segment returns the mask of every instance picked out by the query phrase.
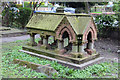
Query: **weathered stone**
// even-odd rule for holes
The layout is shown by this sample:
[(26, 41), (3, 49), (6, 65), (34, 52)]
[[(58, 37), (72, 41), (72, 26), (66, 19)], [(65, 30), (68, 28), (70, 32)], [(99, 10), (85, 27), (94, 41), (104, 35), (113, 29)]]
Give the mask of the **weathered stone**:
[(46, 46), (48, 45), (48, 38), (43, 38), (43, 45)]
[[(77, 69), (82, 69), (89, 66), (90, 65), (91, 65), (101, 60), (103, 60), (103, 57), (98, 58), (99, 54), (96, 54), (90, 56), (92, 57), (85, 58), (81, 60), (81, 59), (79, 59), (80, 61), (77, 63), (81, 62), (81, 64), (72, 63), (67, 61), (63, 61), (63, 58), (62, 60), (57, 58), (58, 59), (56, 59), (52, 57), (45, 56), (40, 54), (35, 53), (23, 50), (19, 50), (23, 52), (37, 57), (46, 59), (52, 61), (56, 61), (61, 64), (67, 67)], [(76, 62), (79, 60), (75, 59), (73, 60)], [(48, 53), (47, 51), (46, 54)], [(72, 58), (71, 57), (71, 59), (72, 59)], [(85, 60), (86, 59), (88, 60)], [(83, 63), (83, 64), (82, 65), (82, 63)]]
[(84, 49), (84, 47), (85, 49), (84, 44), (83, 44), (79, 46), (79, 52), (81, 53), (85, 53)]
[(38, 42), (38, 46), (39, 46), (43, 45), (43, 41), (41, 40), (39, 41)]
[(35, 41), (35, 34), (33, 32), (31, 35), (30, 33), (30, 38), (31, 42), (30, 40), (32, 46), (36, 46), (37, 44)]
[(13, 37), (25, 35), (28, 33), (25, 31), (16, 29), (7, 27), (2, 27), (4, 26), (0, 27), (0, 35), (3, 37)]
[(72, 52), (76, 52), (74, 53), (78, 52), (78, 45), (72, 45)]
[(81, 53), (71, 53), (72, 57), (75, 58), (83, 58), (83, 54)]
[(63, 41), (58, 41), (58, 48), (59, 50), (63, 49)]
[(39, 66), (36, 71), (42, 73), (46, 74), (50, 77), (53, 77), (51, 76), (55, 73), (58, 74), (58, 72), (56, 70), (49, 66), (43, 65), (45, 66)]
[(61, 54), (63, 54), (67, 52), (67, 50), (66, 49), (62, 49), (58, 52)]
[(27, 66), (25, 67), (30, 68), (37, 71), (38, 72), (46, 74), (48, 77), (52, 77), (52, 74), (56, 73), (57, 75), (58, 73), (54, 68), (50, 67), (50, 64), (45, 65), (37, 64), (30, 62), (22, 60), (16, 59), (14, 59), (13, 61), (16, 65), (16, 63), (22, 66)]
[[(27, 47), (23, 47), (23, 49), (29, 51), (41, 54), (42, 55), (43, 55), (59, 59), (78, 64), (81, 64), (85, 62), (93, 59), (98, 57), (98, 54), (92, 54), (90, 53), (94, 53), (90, 51), (93, 50), (93, 44), (89, 43), (90, 42), (95, 42), (93, 41), (97, 39), (97, 29), (94, 23), (93, 19), (90, 15), (76, 14), (70, 14), (46, 13), (37, 13), (33, 15), (33, 16), (26, 26), (29, 31), (29, 33), (33, 33), (40, 34), (43, 40), (43, 45), (38, 48), (32, 46), (32, 48)], [(54, 36), (54, 42), (56, 39), (57, 43), (56, 41), (57, 44), (48, 44), (49, 35), (50, 36)], [(87, 46), (87, 49), (92, 49), (90, 50), (85, 50), (89, 53), (87, 54), (83, 54), (86, 53), (84, 50)], [(32, 36), (31, 39), (33, 41), (31, 41), (34, 45), (34, 36)], [(73, 52), (72, 57), (69, 53)], [(88, 44), (85, 46), (84, 44)], [(53, 46), (57, 45), (56, 46), (56, 47)], [(54, 50), (49, 50), (52, 49)], [(65, 44), (66, 42), (66, 46)], [(57, 48), (59, 49), (56, 49)], [(89, 54), (91, 55), (88, 55)]]
[(16, 63), (22, 66), (27, 66), (25, 67), (30, 68), (36, 70), (38, 68), (36, 67), (42, 66), (40, 64), (36, 64), (31, 62), (26, 61), (17, 59), (14, 59), (13, 61), (16, 65)]
[(94, 49), (94, 43), (93, 42), (89, 42), (88, 45), (88, 49)]
[(86, 47), (85, 51), (90, 55), (92, 55), (93, 51), (91, 49), (87, 49)]

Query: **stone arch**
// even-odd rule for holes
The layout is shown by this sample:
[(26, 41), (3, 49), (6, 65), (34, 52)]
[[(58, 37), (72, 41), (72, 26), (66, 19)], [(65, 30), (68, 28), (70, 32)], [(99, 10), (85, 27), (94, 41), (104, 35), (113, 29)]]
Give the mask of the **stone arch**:
[(85, 45), (86, 47), (85, 46), (85, 51), (88, 49), (93, 50), (94, 46), (94, 44), (95, 32), (92, 27), (89, 27), (88, 29), (83, 36), (84, 36)]
[(93, 43), (92, 36), (92, 32), (90, 30), (89, 33), (87, 35), (87, 43), (86, 48), (89, 49), (90, 49), (89, 46), (92, 41)]
[(62, 37), (65, 32), (67, 32), (69, 37), (70, 41), (74, 38), (73, 37), (69, 29), (65, 27), (66, 28), (62, 29), (59, 35), (60, 35), (60, 40), (64, 39)]
[(94, 36), (94, 32), (91, 28), (83, 34), (83, 40), (82, 38), (83, 42), (87, 42), (87, 38), (89, 33), (91, 33), (91, 38), (93, 42), (93, 39), (95, 35)]
[(71, 26), (70, 25), (66, 25), (64, 24), (60, 26), (59, 26), (56, 32), (56, 37), (58, 40), (62, 40), (63, 33), (66, 31), (69, 35), (69, 40), (70, 38), (69, 42), (71, 42), (71, 43), (75, 41), (76, 38), (75, 37), (76, 35), (73, 30)]
[(86, 41), (88, 42), (88, 37), (90, 33), (91, 36), (91, 42), (93, 42), (94, 36), (94, 32), (92, 28), (90, 28), (89, 32), (88, 30), (85, 36)]
[(96, 26), (92, 24), (94, 23), (90, 22), (88, 26), (83, 35), (83, 39), (82, 40), (83, 42), (87, 42), (87, 36), (89, 32), (91, 32), (92, 38), (92, 43), (96, 38), (97, 40), (97, 31), (95, 27)]

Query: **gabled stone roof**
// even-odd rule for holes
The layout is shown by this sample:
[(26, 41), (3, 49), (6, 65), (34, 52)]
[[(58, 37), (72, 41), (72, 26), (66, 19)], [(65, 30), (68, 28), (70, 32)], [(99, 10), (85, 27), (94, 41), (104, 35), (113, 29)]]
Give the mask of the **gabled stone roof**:
[(31, 28), (44, 30), (51, 31), (55, 31), (55, 30), (63, 18), (65, 16), (61, 15), (56, 15), (42, 14), (34, 14), (32, 18), (30, 20), (26, 26), (27, 28)]
[(76, 32), (77, 36), (79, 34), (83, 34), (85, 30), (88, 25), (89, 21), (90, 23), (91, 17), (79, 16), (78, 17), (74, 16), (68, 16), (67, 18), (75, 32)]
[(81, 14), (65, 14), (61, 13), (63, 14), (57, 13), (36, 13), (38, 14), (34, 14), (33, 16), (30, 20), (26, 26), (28, 28), (38, 29), (46, 31), (53, 31), (53, 33), (58, 26), (64, 17), (66, 17), (68, 20), (73, 29), (77, 35), (82, 34), (83, 34), (85, 30), (88, 25), (88, 24), (92, 19), (90, 15), (87, 15), (83, 14), (85, 15)]

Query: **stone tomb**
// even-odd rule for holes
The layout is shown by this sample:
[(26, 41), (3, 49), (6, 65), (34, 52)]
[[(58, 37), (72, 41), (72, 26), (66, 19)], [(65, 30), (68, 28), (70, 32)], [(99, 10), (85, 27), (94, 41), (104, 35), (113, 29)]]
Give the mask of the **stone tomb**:
[[(34, 14), (26, 26), (29, 34), (30, 36), (30, 43), (26, 46), (23, 47), (23, 50), (32, 52), (47, 56), (69, 62), (79, 64), (89, 61), (98, 57), (99, 55), (94, 48), (94, 41), (97, 40), (97, 29), (92, 17), (90, 15), (84, 14), (73, 14), (55, 13), (42, 13), (38, 12)], [(41, 40), (36, 43), (35, 40), (35, 36), (36, 34), (40, 34), (40, 36)], [(52, 36), (52, 43), (49, 43), (50, 40)]]

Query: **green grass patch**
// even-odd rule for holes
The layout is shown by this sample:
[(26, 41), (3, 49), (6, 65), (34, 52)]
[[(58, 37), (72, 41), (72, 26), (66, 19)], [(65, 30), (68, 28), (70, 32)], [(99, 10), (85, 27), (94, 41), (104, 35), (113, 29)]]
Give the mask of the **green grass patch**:
[[(43, 59), (33, 56), (27, 54), (22, 52), (17, 51), (23, 48), (21, 47), (25, 45), (30, 41), (28, 40), (24, 40), (26, 41), (17, 40), (19, 41), (8, 43), (3, 43), (2, 46), (2, 77), (5, 78), (47, 78), (48, 76), (42, 73), (39, 73), (29, 68), (27, 68), (23, 66), (17, 65), (19, 64), (14, 64), (13, 61), (14, 59), (18, 59), (27, 61), (35, 63), (44, 65), (47, 64), (51, 64), (52, 67), (57, 71), (58, 71), (59, 74), (57, 75), (58, 74), (53, 74), (52, 78), (91, 78), (98, 77), (96, 78), (100, 77), (101, 78), (109, 75), (112, 78), (117, 76), (112, 76), (112, 74), (114, 74), (118, 73), (118, 69), (117, 67), (118, 63), (114, 63), (106, 62), (98, 64), (96, 64), (92, 66), (90, 66), (83, 70), (77, 70), (71, 69), (67, 67), (61, 65), (54, 61), (50, 61), (45, 59)], [(36, 39), (36, 42), (40, 40), (41, 39)]]
[(90, 12), (93, 13), (103, 13), (101, 12)]

